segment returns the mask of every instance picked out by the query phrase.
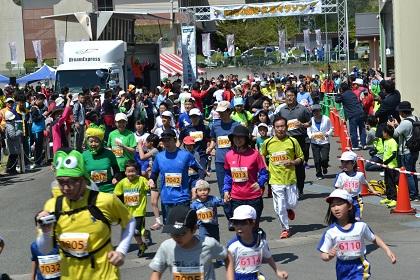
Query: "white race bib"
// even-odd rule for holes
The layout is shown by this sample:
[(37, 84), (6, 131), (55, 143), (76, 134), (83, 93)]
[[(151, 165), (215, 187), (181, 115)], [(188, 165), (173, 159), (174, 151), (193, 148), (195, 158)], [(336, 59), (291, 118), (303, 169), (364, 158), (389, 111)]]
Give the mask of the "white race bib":
[(214, 215), (213, 214), (213, 210), (210, 208), (204, 207), (196, 211), (197, 216), (198, 220), (204, 223), (210, 223), (213, 219)]
[(247, 167), (231, 167), (231, 171), (232, 177), (233, 182), (247, 182), (248, 180), (248, 171)]
[(272, 154), (271, 154), (270, 158), (273, 165), (282, 165), (284, 161), (290, 160), (289, 159), (286, 151), (278, 151), (280, 152), (276, 152)]
[(102, 183), (107, 182), (108, 178), (107, 177), (107, 170), (93, 170), (95, 171), (91, 171), (91, 180), (96, 183)]
[(312, 138), (317, 141), (325, 141), (326, 139), (325, 135), (321, 132), (316, 132), (312, 134)]
[(165, 173), (165, 185), (169, 187), (180, 187), (182, 182), (182, 173)]
[(50, 279), (60, 277), (60, 256), (58, 255), (48, 255), (44, 256), (38, 256), (39, 269), (44, 279)]
[(190, 132), (190, 136), (194, 138), (195, 142), (202, 141), (204, 136), (203, 137), (203, 132), (201, 131), (193, 131), (195, 132)]
[(126, 191), (128, 192), (124, 192), (124, 204), (128, 206), (134, 207), (139, 205), (140, 202), (139, 199), (140, 196), (138, 191)]
[(191, 267), (181, 267), (173, 266), (172, 270), (173, 276), (173, 280), (204, 280), (204, 268), (203, 266)]
[(300, 128), (300, 121), (299, 123), (298, 119), (292, 119), (287, 121), (288, 130), (294, 130)]
[(340, 257), (353, 257), (351, 258), (359, 257), (363, 255), (363, 252), (361, 251), (362, 245), (360, 238), (357, 236), (343, 236), (345, 237), (341, 237), (341, 239), (337, 241), (336, 250), (337, 248), (337, 256)]
[(61, 249), (62, 249), (68, 253), (76, 257), (83, 257), (88, 255), (88, 245), (89, 233), (62, 233), (59, 237), (59, 241)]
[(231, 143), (228, 136), (221, 136), (217, 137), (217, 144), (218, 148), (229, 148), (231, 147)]

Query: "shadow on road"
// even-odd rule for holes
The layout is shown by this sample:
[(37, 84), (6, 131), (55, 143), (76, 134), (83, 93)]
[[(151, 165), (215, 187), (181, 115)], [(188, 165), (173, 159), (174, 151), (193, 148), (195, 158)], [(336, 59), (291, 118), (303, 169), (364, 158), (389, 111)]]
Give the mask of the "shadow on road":
[(298, 256), (292, 253), (280, 253), (278, 254), (273, 254), (272, 256), (275, 262), (280, 262), (280, 264), (286, 264), (294, 261), (298, 259)]
[(21, 178), (19, 173), (18, 175), (14, 175), (0, 176), (0, 178), (1, 186), (5, 186), (22, 183), (32, 181), (35, 179), (31, 178)]
[(260, 221), (261, 222), (265, 221), (270, 223), (275, 220), (278, 220), (274, 217), (270, 216), (261, 216)]
[(329, 193), (304, 193), (301, 199), (300, 200), (310, 199), (315, 198), (325, 198), (329, 196)]
[(373, 244), (369, 244), (367, 245), (366, 246), (366, 255), (371, 254), (369, 253), (373, 252), (379, 248), (377, 245)]
[(321, 229), (326, 228), (326, 226), (322, 224), (308, 224), (304, 225), (291, 225), (292, 231), (294, 233), (301, 233), (315, 231)]

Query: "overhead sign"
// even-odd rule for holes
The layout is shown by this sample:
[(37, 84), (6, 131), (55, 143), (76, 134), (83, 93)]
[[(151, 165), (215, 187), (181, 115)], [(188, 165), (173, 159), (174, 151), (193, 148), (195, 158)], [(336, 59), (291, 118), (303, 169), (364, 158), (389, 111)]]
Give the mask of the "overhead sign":
[(291, 16), (318, 14), (322, 13), (322, 0), (313, 0), (309, 1), (295, 1), (279, 2), (255, 4), (238, 5), (220, 6), (210, 6), (210, 20), (234, 20), (255, 18), (268, 17)]

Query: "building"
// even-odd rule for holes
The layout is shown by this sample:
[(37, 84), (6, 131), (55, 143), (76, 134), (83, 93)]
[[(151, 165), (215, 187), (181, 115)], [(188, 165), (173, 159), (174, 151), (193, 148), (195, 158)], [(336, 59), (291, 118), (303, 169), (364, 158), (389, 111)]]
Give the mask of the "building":
[[(420, 37), (418, 36), (420, 23), (420, 18), (417, 13), (420, 9), (420, 1), (416, 0), (379, 0), (380, 11), (381, 63), (383, 71), (388, 74), (395, 72), (396, 86), (401, 93), (402, 99), (410, 101), (415, 107), (419, 99), (418, 97), (419, 91), (416, 81), (418, 78), (418, 67), (420, 64), (420, 58), (418, 54), (420, 47)], [(420, 108), (415, 108), (419, 112)]]
[[(355, 36), (358, 43), (357, 44), (356, 50), (359, 59), (364, 59), (362, 60), (368, 61), (370, 68), (378, 69), (380, 63), (379, 48), (379, 34), (380, 36), (379, 27), (379, 17), (377, 13), (355, 13), (356, 32)], [(367, 45), (365, 48), (363, 44)]]

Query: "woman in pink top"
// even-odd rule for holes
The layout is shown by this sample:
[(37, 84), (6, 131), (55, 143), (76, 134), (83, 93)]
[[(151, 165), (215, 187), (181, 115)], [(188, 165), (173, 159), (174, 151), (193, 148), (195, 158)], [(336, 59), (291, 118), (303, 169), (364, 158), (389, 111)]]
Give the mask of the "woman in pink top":
[(51, 114), (53, 121), (51, 124), (51, 128), (53, 144), (53, 153), (55, 154), (57, 150), (63, 147), (69, 147), (66, 130), (64, 124), (69, 117), (72, 112), (70, 105), (71, 99), (69, 93), (66, 98), (67, 100), (66, 105), (64, 109), (54, 109)]
[(251, 142), (249, 129), (241, 125), (235, 128), (232, 134), (229, 135), (229, 139), (233, 144), (232, 149), (226, 154), (224, 168), (225, 168), (224, 191), (224, 197), (225, 203), (230, 202), (233, 210), (240, 205), (249, 205), (255, 208), (257, 214), (257, 218), (256, 222), (257, 226), (263, 209), (263, 202), (262, 197), (264, 184), (268, 181), (268, 173), (264, 159), (255, 149), (251, 148)]

